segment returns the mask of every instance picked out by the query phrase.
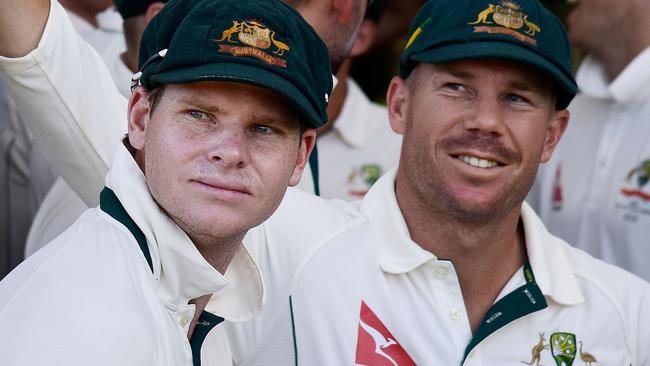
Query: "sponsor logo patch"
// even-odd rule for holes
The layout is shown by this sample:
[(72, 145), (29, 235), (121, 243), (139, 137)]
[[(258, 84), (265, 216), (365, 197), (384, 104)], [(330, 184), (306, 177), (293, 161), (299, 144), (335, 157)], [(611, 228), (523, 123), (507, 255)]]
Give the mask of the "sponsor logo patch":
[(364, 301), (361, 302), (360, 318), (358, 330), (358, 340), (355, 361), (357, 365), (374, 366), (415, 366), (416, 364), (397, 341), (391, 333)]

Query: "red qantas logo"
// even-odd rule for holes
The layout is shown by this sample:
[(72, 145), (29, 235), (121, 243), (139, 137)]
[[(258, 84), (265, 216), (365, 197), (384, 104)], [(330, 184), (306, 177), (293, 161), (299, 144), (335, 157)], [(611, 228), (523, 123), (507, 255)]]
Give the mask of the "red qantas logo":
[(414, 362), (384, 325), (368, 306), (362, 300), (361, 304), (360, 319), (358, 330), (358, 341), (355, 361), (357, 365), (372, 366), (417, 366)]

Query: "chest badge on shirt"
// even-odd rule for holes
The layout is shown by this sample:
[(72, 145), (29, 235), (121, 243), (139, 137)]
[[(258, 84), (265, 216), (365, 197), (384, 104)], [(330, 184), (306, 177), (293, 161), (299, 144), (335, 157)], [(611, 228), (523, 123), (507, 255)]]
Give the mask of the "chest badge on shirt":
[(359, 167), (354, 167), (348, 178), (348, 183), (349, 187), (348, 192), (350, 196), (362, 198), (367, 193), (370, 188), (382, 175), (382, 168), (377, 164), (364, 164)]
[(650, 159), (646, 159), (631, 169), (625, 178), (623, 185), (620, 191), (623, 201), (618, 200), (616, 204), (617, 208), (624, 210), (624, 220), (630, 222), (637, 222), (640, 215), (650, 217)]
[(548, 345), (543, 332), (539, 334), (539, 341), (531, 348), (531, 358), (530, 362), (526, 361), (520, 361), (524, 364), (529, 365), (541, 366), (542, 352), (550, 348), (551, 355), (557, 366), (572, 366), (577, 355), (584, 365), (590, 366), (597, 361), (596, 357), (582, 349), (582, 341), (576, 341), (576, 335), (566, 332), (559, 332), (553, 333), (550, 337)]
[(361, 306), (356, 355), (355, 363), (358, 365), (371, 366), (415, 366), (416, 364), (397, 341), (396, 339), (365, 302), (361, 301)]

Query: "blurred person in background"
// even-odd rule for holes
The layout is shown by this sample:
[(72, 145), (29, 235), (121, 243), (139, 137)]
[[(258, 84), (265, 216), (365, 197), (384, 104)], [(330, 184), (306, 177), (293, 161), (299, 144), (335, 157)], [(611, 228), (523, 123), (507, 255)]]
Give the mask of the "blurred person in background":
[(576, 74), (580, 92), (570, 106), (571, 122), (551, 161), (541, 169), (534, 188), (529, 198), (551, 231), (571, 243), (595, 256), (624, 268), (650, 281), (650, 163), (650, 54), (650, 2), (646, 0), (582, 0), (572, 2), (575, 7), (567, 17), (568, 31), (573, 44), (588, 53)]
[[(103, 50), (99, 51), (101, 57), (110, 71), (113, 80), (119, 91), (125, 98), (129, 98), (131, 94), (130, 87), (132, 75), (137, 71), (137, 59), (142, 35), (146, 26), (153, 17), (163, 8), (166, 1), (144, 0), (116, 0), (114, 6), (104, 13), (115, 12), (120, 20), (120, 28), (124, 30), (117, 39), (109, 39), (107, 43), (102, 43)], [(58, 177), (42, 202), (31, 225), (25, 246), (25, 258), (30, 256), (55, 238), (72, 224), (83, 212), (89, 208), (61, 177)], [(100, 30), (92, 33), (93, 39), (98, 40), (107, 37), (100, 35), (107, 33)]]
[(370, 101), (356, 81), (350, 75), (351, 66), (355, 59), (369, 50), (374, 44), (379, 22), (387, 4), (388, 0), (375, 0), (369, 8), (348, 58), (344, 61), (337, 74), (338, 83), (332, 94), (328, 109), (329, 123), (318, 131), (320, 183), (321, 196), (327, 199), (355, 200), (362, 198), (383, 173), (398, 164), (401, 141), (401, 137), (392, 130), (389, 123), (386, 107)]
[[(8, 91), (0, 94), (3, 106), (2, 113), (3, 124), (0, 129), (0, 201), (0, 279), (23, 260), (28, 232), (37, 211), (46, 197), (56, 178), (48, 160), (39, 147), (34, 145), (33, 137), (26, 124), (26, 109), (17, 107)], [(111, 7), (111, 0), (62, 0), (61, 4), (65, 7), (74, 27), (81, 36), (92, 44), (98, 52), (107, 52), (108, 48), (119, 47), (121, 19)]]

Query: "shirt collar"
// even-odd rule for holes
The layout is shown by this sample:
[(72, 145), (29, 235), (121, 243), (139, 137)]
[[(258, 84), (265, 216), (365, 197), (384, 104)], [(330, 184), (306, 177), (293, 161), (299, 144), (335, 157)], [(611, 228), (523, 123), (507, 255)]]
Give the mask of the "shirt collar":
[(369, 129), (367, 125), (368, 120), (367, 116), (371, 103), (357, 83), (352, 78), (347, 78), (348, 88), (347, 95), (342, 108), (341, 112), (333, 125), (333, 129), (337, 131), (346, 143), (356, 148), (362, 148), (368, 139), (368, 133)]
[(650, 82), (650, 47), (642, 52), (630, 62), (616, 79), (610, 82), (607, 74), (604, 65), (592, 56), (588, 55), (582, 63), (577, 74), (576, 79), (582, 93), (595, 98), (604, 99), (612, 99), (621, 103), (627, 103), (646, 99), (650, 93), (650, 89), (646, 87)]
[[(378, 233), (378, 262), (383, 271), (392, 274), (400, 274), (410, 272), (426, 262), (438, 259), (435, 255), (423, 249), (411, 239), (406, 223), (399, 207), (395, 193), (394, 186), (397, 168), (393, 168), (375, 183), (362, 201), (361, 206), (361, 212), (369, 221), (374, 231)], [(528, 205), (524, 202), (521, 214), (524, 226), (527, 250), (530, 263), (538, 285), (543, 294), (549, 296), (559, 303), (570, 305), (580, 303), (584, 301), (583, 297), (565, 253), (565, 244), (559, 239), (551, 235), (546, 229), (539, 218)]]
[(251, 319), (259, 313), (264, 299), (264, 288), (259, 268), (246, 248), (242, 245), (234, 257), (225, 274), (221, 274), (203, 258), (187, 235), (162, 211), (150, 195), (144, 176), (127, 149), (121, 143), (112, 166), (107, 176), (106, 184), (116, 195), (128, 213), (145, 235), (153, 263), (153, 272), (157, 293), (163, 303), (172, 307), (187, 305), (189, 300), (208, 294), (214, 294), (205, 309), (230, 321), (243, 321)]
[(433, 254), (423, 249), (411, 239), (407, 226), (396, 198), (394, 186), (397, 168), (395, 167), (385, 173), (371, 188), (361, 202), (361, 212), (369, 221), (378, 238), (382, 238), (378, 242), (378, 258), (379, 264), (383, 271), (393, 274), (400, 274), (408, 272), (431, 260), (437, 259)]

